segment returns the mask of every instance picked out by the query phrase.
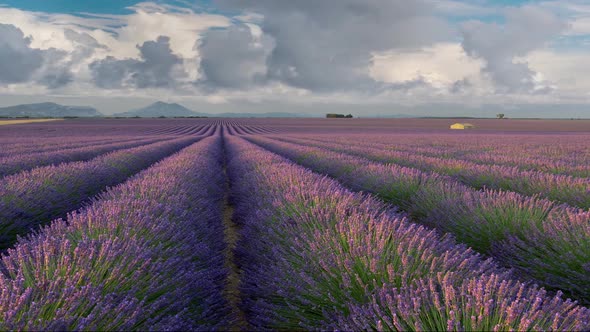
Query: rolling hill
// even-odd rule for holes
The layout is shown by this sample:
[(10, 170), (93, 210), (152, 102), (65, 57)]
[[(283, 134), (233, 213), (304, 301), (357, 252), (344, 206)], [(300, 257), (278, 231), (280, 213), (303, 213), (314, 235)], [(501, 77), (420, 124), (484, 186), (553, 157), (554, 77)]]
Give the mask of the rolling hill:
[(160, 116), (169, 117), (181, 117), (202, 116), (179, 104), (175, 103), (167, 103), (159, 101), (142, 108), (132, 110), (127, 112), (117, 113), (112, 116), (119, 117), (162, 117)]
[(20, 117), (43, 118), (80, 117), (99, 117), (104, 116), (94, 108), (83, 106), (66, 106), (48, 102), (46, 103), (24, 104), (0, 108), (0, 117)]

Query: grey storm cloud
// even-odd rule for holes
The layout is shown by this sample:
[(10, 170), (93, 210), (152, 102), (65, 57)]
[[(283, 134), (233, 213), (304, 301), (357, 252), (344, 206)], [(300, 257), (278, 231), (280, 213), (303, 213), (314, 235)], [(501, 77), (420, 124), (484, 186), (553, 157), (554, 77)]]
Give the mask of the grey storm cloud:
[(137, 47), (140, 52), (141, 59), (119, 59), (109, 56), (104, 59), (95, 61), (89, 65), (92, 72), (93, 79), (96, 85), (103, 88), (119, 88), (123, 86), (132, 86), (138, 88), (146, 88), (171, 87), (177, 79), (174, 76), (174, 67), (183, 63), (182, 58), (174, 54), (170, 47), (170, 38), (165, 36), (160, 36), (154, 41), (148, 41)]
[[(261, 14), (263, 18), (260, 24), (263, 33), (274, 42), (268, 45), (266, 60), (266, 80), (280, 82), (288, 85), (313, 91), (364, 90), (374, 89), (376, 82), (368, 75), (373, 53), (398, 48), (411, 48), (429, 45), (436, 41), (448, 38), (452, 32), (447, 23), (433, 14), (432, 7), (425, 1), (392, 0), (388, 1), (376, 0), (309, 0), (287, 1), (263, 0), (218, 0), (221, 8)], [(235, 70), (247, 67), (254, 57), (257, 64), (261, 55), (258, 49), (253, 53), (250, 42), (235, 43), (234, 37), (223, 40), (223, 33), (207, 33), (202, 43), (205, 53), (202, 57), (203, 70), (210, 84), (222, 87), (235, 87), (237, 83), (227, 83), (244, 77), (252, 82), (252, 75), (240, 74), (225, 69), (226, 63), (216, 60), (222, 56), (238, 62), (231, 65)], [(238, 33), (227, 30), (226, 36), (237, 37)], [(215, 39), (213, 48), (207, 49), (211, 39)], [(240, 55), (248, 55), (241, 61)]]
[(79, 34), (70, 30), (66, 32), (66, 36), (76, 36), (80, 38), (87, 38), (79, 40), (80, 44), (77, 52), (83, 52), (83, 54), (78, 54), (75, 52), (71, 54), (65, 51), (53, 48), (41, 50), (31, 47), (31, 38), (25, 36), (21, 30), (13, 25), (0, 24), (0, 84), (8, 84), (34, 82), (45, 86), (50, 89), (55, 89), (66, 85), (73, 81), (74, 77), (69, 68), (76, 62), (92, 54), (94, 48), (99, 47), (93, 38), (88, 35)]
[(95, 38), (91, 36), (87, 33), (83, 33), (77, 32), (71, 29), (65, 29), (64, 34), (67, 39), (73, 42), (86, 48), (94, 49), (99, 48), (105, 48), (107, 47), (99, 43)]
[(6, 84), (21, 83), (29, 81), (37, 70), (43, 65), (44, 59), (43, 51), (36, 49), (30, 47), (31, 41), (30, 37), (25, 37), (22, 31), (13, 25), (0, 24), (0, 84)]
[(529, 68), (528, 64), (520, 62), (514, 62), (515, 57), (524, 56), (530, 52), (541, 47), (562, 33), (567, 26), (562, 20), (551, 13), (537, 7), (525, 6), (518, 8), (510, 8), (505, 11), (506, 24), (501, 25), (494, 23), (486, 23), (475, 21), (466, 22), (462, 27), (463, 41), (462, 45), (466, 53), (471, 56), (481, 58), (487, 62), (483, 71), (489, 74), (499, 87), (510, 92), (531, 92), (535, 86), (534, 80), (535, 72)]
[(69, 40), (76, 46), (74, 51), (70, 53), (60, 50), (52, 49), (45, 51), (44, 62), (44, 66), (41, 77), (36, 81), (52, 89), (56, 89), (64, 86), (74, 81), (74, 76), (69, 68), (83, 61), (94, 54), (96, 49), (107, 49), (107, 47), (99, 43), (93, 37), (86, 33), (80, 33), (67, 28), (64, 32), (65, 37)]
[(65, 29), (64, 34), (66, 38), (76, 45), (76, 49), (71, 56), (71, 63), (77, 63), (91, 56), (95, 53), (96, 49), (108, 49), (108, 47), (99, 43), (95, 38), (91, 36), (87, 33), (82, 32), (77, 32), (71, 29)]
[(68, 53), (62, 50), (50, 49), (44, 52), (44, 65), (41, 71), (40, 76), (37, 80), (37, 82), (51, 89), (56, 89), (64, 86), (70, 83), (74, 80), (74, 75), (70, 72), (70, 67), (72, 64), (72, 60), (63, 60), (68, 57)]
[(267, 74), (265, 61), (269, 51), (273, 46), (273, 40), (265, 35), (258, 37), (253, 34), (249, 26), (242, 24), (231, 26), (226, 29), (215, 29), (207, 31), (201, 42), (197, 47), (201, 56), (200, 69), (205, 78), (201, 81), (207, 86), (226, 88), (244, 89), (264, 82)]

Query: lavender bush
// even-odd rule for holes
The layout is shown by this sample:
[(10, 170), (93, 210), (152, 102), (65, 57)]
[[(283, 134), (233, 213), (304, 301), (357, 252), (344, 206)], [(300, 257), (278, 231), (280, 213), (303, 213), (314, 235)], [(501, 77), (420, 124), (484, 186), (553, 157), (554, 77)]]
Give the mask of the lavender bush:
[[(317, 148), (292, 144), (255, 136), (248, 139), (315, 170), (333, 176), (355, 190), (369, 191), (399, 206), (411, 214), (414, 220), (456, 235), (460, 241), (483, 253), (490, 255), (506, 266), (516, 268), (521, 275), (549, 288), (561, 290), (585, 303), (590, 303), (590, 279), (587, 271), (590, 260), (590, 247), (586, 245), (590, 240), (590, 220), (588, 214), (538, 198), (490, 190), (476, 191), (449, 178), (392, 165), (387, 165), (371, 162), (366, 159)], [(515, 238), (525, 245), (515, 245)], [(567, 264), (563, 263), (564, 257), (568, 257)]]
[(0, 328), (4, 330), (194, 330), (224, 328), (229, 318), (226, 304), (221, 295), (226, 272), (223, 266), (223, 232), (219, 200), (223, 197), (221, 167), (221, 137), (207, 138), (160, 162), (126, 182), (105, 192), (86, 209), (69, 215), (67, 221), (58, 220), (8, 251), (1, 259), (0, 290)]
[(480, 164), (514, 166), (524, 170), (534, 170), (556, 174), (563, 174), (581, 177), (590, 177), (590, 167), (588, 163), (590, 152), (587, 145), (587, 136), (583, 135), (544, 134), (542, 135), (510, 135), (491, 132), (486, 134), (453, 135), (434, 133), (411, 133), (379, 135), (301, 135), (293, 136), (305, 141), (326, 142), (334, 142), (354, 148), (365, 147), (372, 149), (377, 149), (383, 152), (403, 152), (418, 155), (448, 159), (470, 161)]
[(18, 152), (11, 156), (0, 158), (0, 178), (4, 176), (17, 173), (37, 167), (49, 165), (57, 165), (63, 163), (75, 161), (85, 161), (94, 158), (103, 154), (119, 150), (132, 148), (153, 143), (164, 140), (161, 138), (153, 138), (149, 139), (143, 139), (126, 142), (121, 142), (102, 144), (93, 143), (89, 145), (70, 149), (54, 150), (47, 152), (32, 153)]
[(63, 216), (68, 212), (78, 208), (91, 197), (108, 187), (122, 182), (127, 178), (159, 160), (200, 139), (191, 137), (177, 139), (109, 153), (86, 162), (76, 162), (37, 168), (0, 179), (0, 248), (4, 249), (13, 244), (17, 236), (25, 234), (38, 225), (56, 218)]
[(497, 274), (465, 279), (459, 279), (451, 272), (419, 280), (415, 286), (398, 289), (394, 288), (382, 288), (375, 292), (367, 305), (350, 304), (350, 314), (336, 319), (333, 328), (346, 330), (438, 331), (541, 331), (545, 330), (558, 331), (574, 331), (588, 329), (588, 309), (578, 306), (574, 302), (561, 300), (559, 296), (551, 297), (543, 290), (513, 281), (505, 280)]
[(367, 158), (373, 161), (392, 163), (404, 167), (416, 168), (422, 171), (438, 173), (451, 176), (458, 181), (478, 189), (487, 188), (512, 191), (527, 195), (535, 195), (562, 202), (581, 208), (590, 208), (590, 179), (578, 178), (566, 175), (559, 175), (536, 171), (521, 170), (516, 167), (496, 165), (481, 165), (468, 161), (424, 156), (411, 151), (404, 152), (390, 151), (363, 145), (357, 146), (348, 144), (311, 142), (307, 140), (279, 138), (288, 142), (319, 147), (339, 152)]
[(17, 141), (9, 140), (5, 138), (0, 138), (0, 144), (2, 144), (3, 148), (0, 152), (0, 157), (13, 157), (20, 154), (39, 153), (55, 151), (65, 149), (73, 149), (88, 146), (95, 144), (99, 145), (120, 142), (128, 142), (137, 140), (145, 137), (87, 137), (81, 134), (74, 142), (70, 139), (58, 138), (38, 140), (40, 138), (34, 138), (30, 142), (31, 138), (21, 138)]
[[(502, 326), (510, 326), (534, 320), (533, 326), (549, 329), (553, 326), (582, 329), (590, 326), (590, 312), (558, 297), (550, 298), (536, 288), (511, 281), (511, 273), (496, 267), (492, 261), (483, 259), (464, 246), (456, 244), (452, 239), (406, 221), (404, 217), (370, 197), (349, 192), (337, 183), (250, 144), (241, 139), (229, 136), (227, 140), (230, 154), (229, 170), (234, 183), (234, 199), (237, 205), (236, 213), (241, 224), (242, 239), (238, 246), (237, 253), (241, 263), (242, 277), (243, 308), (255, 329), (355, 329), (386, 328), (386, 325), (369, 325), (365, 323), (388, 320), (388, 313), (364, 308), (375, 302), (377, 297), (388, 292), (403, 292), (395, 306), (410, 307), (417, 304), (410, 291), (439, 276), (444, 277), (446, 289), (460, 294), (463, 280), (471, 280), (498, 290), (508, 283), (510, 292), (519, 287), (527, 293), (518, 295), (518, 302), (525, 304), (517, 318), (509, 317), (489, 318)], [(462, 301), (458, 297), (453, 304), (457, 323), (469, 326), (463, 315), (486, 310), (490, 303)], [(438, 300), (424, 296), (420, 318), (427, 321), (440, 319), (435, 309)], [(509, 302), (513, 300), (500, 291), (489, 295), (492, 300)], [(533, 305), (537, 299), (554, 305), (543, 306), (540, 310)]]

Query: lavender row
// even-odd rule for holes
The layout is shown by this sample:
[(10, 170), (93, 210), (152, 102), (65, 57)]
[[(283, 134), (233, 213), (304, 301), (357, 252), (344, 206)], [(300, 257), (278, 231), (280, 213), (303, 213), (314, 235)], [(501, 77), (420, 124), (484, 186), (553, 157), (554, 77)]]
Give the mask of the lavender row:
[[(524, 170), (534, 170), (556, 174), (563, 174), (578, 177), (588, 177), (590, 173), (590, 168), (588, 164), (590, 160), (590, 150), (586, 143), (588, 136), (584, 135), (558, 135), (526, 136), (522, 135), (506, 136), (491, 135), (479, 136), (461, 136), (457, 137), (444, 135), (432, 136), (428, 134), (430, 141), (420, 141), (416, 135), (405, 137), (406, 140), (414, 140), (414, 142), (400, 143), (400, 136), (390, 137), (385, 140), (372, 136), (358, 137), (358, 141), (377, 148), (409, 152), (434, 157), (465, 160), (483, 164), (514, 166)], [(451, 138), (461, 139), (461, 143), (452, 143)]]
[[(89, 137), (91, 138), (80, 136), (74, 142), (70, 139), (43, 139), (35, 138), (30, 140), (32, 141), (24, 144), (25, 138), (20, 138), (19, 143), (8, 144), (5, 139), (0, 140), (0, 143), (3, 148), (0, 152), (0, 157), (12, 157), (18, 154), (29, 153), (49, 152), (64, 149), (70, 149), (88, 146), (94, 144), (107, 144), (117, 142), (127, 142), (137, 140), (139, 137), (124, 137), (118, 138), (114, 137), (110, 138), (100, 137)], [(146, 139), (150, 137), (142, 137)]]
[[(496, 267), (491, 260), (484, 260), (470, 249), (458, 244), (450, 237), (408, 222), (405, 218), (371, 197), (350, 192), (334, 181), (314, 173), (237, 137), (228, 136), (227, 143), (231, 158), (229, 166), (237, 219), (241, 226), (241, 239), (237, 247), (237, 256), (241, 261), (243, 308), (254, 329), (368, 330), (375, 329), (426, 330), (465, 330), (506, 330), (522, 328), (537, 330), (577, 330), (590, 328), (590, 311), (558, 296), (550, 297), (543, 290), (512, 280), (510, 272)], [(425, 285), (439, 292), (430, 294), (424, 291)]]
[(543, 199), (490, 190), (476, 191), (447, 177), (392, 165), (388, 165), (372, 162), (366, 159), (322, 149), (276, 141), (258, 137), (248, 137), (252, 141), (317, 171), (334, 177), (351, 188), (370, 192), (410, 213), (415, 221), (455, 235), (458, 240), (485, 254), (490, 255), (506, 266), (515, 268), (523, 278), (531, 279), (548, 288), (563, 290), (566, 294), (590, 304), (590, 213), (574, 210)]
[(198, 330), (222, 328), (228, 323), (228, 308), (222, 296), (223, 284), (226, 272), (223, 266), (223, 233), (219, 200), (222, 198), (221, 143), (219, 136), (207, 138), (160, 162), (123, 184), (108, 190), (90, 206), (79, 212), (69, 215), (67, 221), (58, 220), (36, 234), (21, 242), (2, 257), (2, 272), (0, 276), (0, 329), (5, 330)]
[(129, 177), (165, 157), (195, 142), (199, 138), (181, 138), (170, 141), (160, 142), (129, 149), (112, 152), (85, 162), (75, 162), (52, 166), (41, 167), (26, 171), (0, 179), (0, 248), (5, 249), (15, 241), (18, 235), (25, 234), (37, 225), (65, 215), (68, 212), (79, 208), (82, 204), (107, 187), (119, 184)]
[(577, 306), (568, 300), (564, 301), (558, 297), (551, 297), (543, 290), (510, 280), (503, 280), (497, 275), (488, 275), (466, 279), (458, 285), (454, 273), (438, 273), (436, 276), (419, 280), (414, 286), (401, 289), (378, 289), (367, 304), (356, 304), (349, 306), (350, 313), (336, 318), (333, 326), (337, 326), (340, 330), (358, 331), (362, 330), (421, 331), (577, 331), (588, 330), (590, 323), (588, 316), (589, 309)]
[(523, 170), (534, 170), (556, 174), (562, 174), (586, 178), (590, 177), (590, 167), (587, 160), (574, 161), (569, 159), (564, 156), (557, 156), (553, 158), (545, 156), (541, 153), (536, 156), (526, 156), (515, 154), (506, 154), (502, 151), (498, 151), (494, 153), (477, 151), (458, 158), (468, 161), (480, 164), (489, 164), (496, 165), (513, 166)]
[[(575, 155), (571, 148), (553, 151), (544, 144), (556, 144), (557, 137), (549, 142), (534, 136), (535, 145), (526, 142), (531, 140), (531, 136), (524, 136), (527, 140), (520, 136), (500, 137), (491, 135), (484, 136), (486, 144), (480, 143), (481, 137), (462, 137), (465, 142), (458, 146), (448, 139), (456, 137), (426, 135), (436, 143), (420, 141), (418, 137), (411, 135), (412, 141), (407, 143), (408, 135), (389, 136), (361, 135), (349, 137), (299, 135), (294, 137), (320, 142), (333, 142), (357, 147), (361, 146), (384, 150), (408, 153), (446, 159), (456, 159), (468, 161), (479, 164), (511, 166), (523, 170), (546, 172), (546, 173), (570, 175), (576, 177), (590, 177), (590, 171), (588, 153), (584, 151), (586, 137), (582, 138), (565, 136), (564, 141), (558, 143), (562, 149), (566, 143), (576, 148)], [(506, 142), (507, 137), (512, 141)]]
[(311, 136), (307, 135), (302, 138), (326, 142), (336, 142), (358, 147), (365, 146), (382, 150), (404, 152), (445, 159), (458, 159), (480, 164), (512, 166), (522, 170), (533, 170), (555, 174), (563, 174), (578, 177), (590, 177), (590, 169), (588, 165), (590, 154), (586, 145), (587, 137), (583, 136), (502, 136), (495, 135), (479, 136), (460, 136), (461, 142), (453, 141), (458, 137), (446, 135), (427, 135), (429, 141), (423, 141), (424, 137), (416, 135), (406, 135), (384, 136), (369, 135), (341, 138), (330, 136)]
[(68, 162), (77, 161), (83, 161), (91, 159), (103, 154), (119, 150), (132, 148), (153, 143), (164, 140), (161, 138), (153, 138), (151, 139), (136, 140), (128, 142), (118, 142), (99, 145), (94, 144), (87, 146), (71, 149), (67, 149), (31, 154), (33, 153), (23, 153), (10, 157), (0, 158), (0, 177), (2, 177), (37, 167), (49, 165), (55, 165)]
[[(88, 137), (88, 133), (78, 129), (68, 136), (55, 138), (25, 137), (12, 138), (0, 137), (0, 145), (4, 148), (0, 152), (0, 157), (15, 157), (20, 154), (27, 154), (47, 152), (62, 150), (88, 147), (92, 145), (119, 143), (137, 141), (141, 139), (158, 139), (162, 140), (175, 138), (186, 135), (204, 135), (211, 130), (210, 126), (175, 126), (170, 130), (170, 134), (166, 135), (159, 133), (154, 133), (148, 136), (146, 134), (129, 136), (92, 136)], [(126, 131), (127, 127), (115, 128), (104, 128), (108, 132)]]
[(288, 139), (280, 138), (286, 141), (325, 148), (335, 151), (367, 158), (371, 160), (386, 163), (394, 163), (400, 166), (416, 168), (422, 171), (438, 173), (448, 175), (461, 182), (477, 189), (485, 188), (512, 191), (526, 195), (536, 195), (586, 209), (590, 208), (590, 179), (577, 178), (565, 175), (558, 175), (535, 171), (524, 171), (514, 167), (491, 165), (482, 165), (462, 160), (428, 157), (406, 152), (391, 151), (364, 146), (344, 145), (336, 143), (322, 143), (290, 138)]
[[(36, 138), (38, 142), (48, 140), (55, 140), (59, 142), (70, 141), (75, 141), (81, 138), (101, 138), (110, 139), (116, 137), (125, 138), (143, 136), (164, 136), (194, 135), (202, 128), (210, 125), (212, 121), (207, 121), (203, 119), (94, 119), (74, 119), (70, 120), (11, 126), (3, 126), (0, 130), (0, 145), (25, 142), (35, 142), (32, 137)], [(165, 132), (160, 130), (166, 128)]]

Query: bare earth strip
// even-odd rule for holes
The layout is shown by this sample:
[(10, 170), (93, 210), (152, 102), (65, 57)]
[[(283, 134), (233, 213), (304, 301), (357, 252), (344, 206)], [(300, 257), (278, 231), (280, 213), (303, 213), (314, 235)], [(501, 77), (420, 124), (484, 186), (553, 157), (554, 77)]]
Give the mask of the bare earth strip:
[(64, 119), (25, 119), (21, 120), (0, 120), (0, 125), (9, 125), (20, 124), (35, 123), (46, 122), (57, 121), (61, 121)]
[(230, 193), (230, 185), (229, 178), (227, 174), (227, 166), (224, 162), (224, 173), (226, 177), (226, 193), (223, 202), (223, 213), (224, 235), (226, 243), (225, 254), (225, 265), (228, 270), (228, 274), (224, 294), (229, 303), (235, 319), (228, 328), (229, 331), (245, 331), (249, 330), (249, 325), (244, 313), (240, 307), (241, 296), (239, 287), (240, 285), (240, 277), (241, 271), (235, 261), (235, 257), (234, 252), (240, 237), (239, 232), (239, 226), (233, 221), (234, 208), (229, 199)]

